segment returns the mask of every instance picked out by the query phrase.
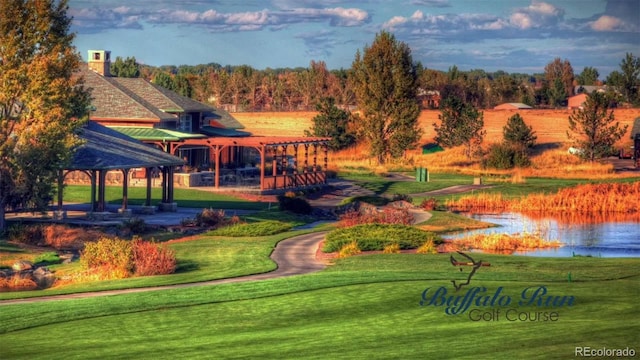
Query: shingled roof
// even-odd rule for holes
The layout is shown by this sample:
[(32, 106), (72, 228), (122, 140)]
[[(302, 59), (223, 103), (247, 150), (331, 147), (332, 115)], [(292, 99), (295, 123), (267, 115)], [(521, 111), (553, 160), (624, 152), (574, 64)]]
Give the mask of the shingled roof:
[(164, 166), (177, 166), (185, 164), (183, 160), (121, 133), (90, 120), (82, 129), (79, 137), (85, 142), (76, 149), (72, 161), (66, 170), (109, 170)]
[(80, 74), (84, 77), (86, 87), (92, 89), (92, 104), (95, 109), (91, 114), (92, 119), (100, 120), (145, 121), (155, 123), (163, 121), (177, 120), (177, 116), (172, 113), (199, 112), (215, 114), (219, 111), (208, 105), (201, 103), (152, 83), (142, 78), (124, 78), (104, 76), (84, 67)]

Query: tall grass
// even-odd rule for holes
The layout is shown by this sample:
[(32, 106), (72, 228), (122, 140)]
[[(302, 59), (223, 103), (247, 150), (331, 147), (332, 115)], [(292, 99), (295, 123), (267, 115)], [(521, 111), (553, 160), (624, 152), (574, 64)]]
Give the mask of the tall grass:
[(450, 243), (464, 250), (470, 249), (474, 249), (493, 252), (509, 254), (518, 251), (522, 251), (543, 248), (554, 248), (562, 246), (559, 241), (551, 241), (543, 239), (538, 233), (506, 234), (495, 233), (493, 234), (474, 234), (455, 241)]
[(533, 213), (576, 214), (585, 215), (589, 214), (632, 213), (638, 213), (638, 199), (640, 199), (640, 181), (631, 183), (612, 183), (584, 184), (561, 189), (554, 194), (544, 194), (536, 193), (514, 199), (506, 199), (499, 193), (481, 193), (477, 195), (471, 195), (463, 196), (456, 200), (452, 199), (446, 202), (446, 206), (453, 209), (467, 211), (495, 211), (499, 212), (506, 211), (515, 211), (523, 213)]

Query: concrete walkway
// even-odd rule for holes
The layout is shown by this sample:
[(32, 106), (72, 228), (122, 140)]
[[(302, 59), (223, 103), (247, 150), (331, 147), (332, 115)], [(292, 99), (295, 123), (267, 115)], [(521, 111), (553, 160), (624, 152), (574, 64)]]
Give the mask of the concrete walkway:
[(162, 286), (128, 289), (113, 290), (94, 292), (88, 292), (73, 294), (45, 296), (32, 298), (8, 300), (0, 300), (0, 306), (14, 304), (22, 304), (49, 301), (57, 301), (73, 299), (79, 299), (154, 291), (202, 286), (271, 279), (281, 277), (305, 274), (322, 270), (326, 267), (325, 263), (316, 259), (316, 250), (327, 232), (321, 232), (297, 236), (279, 242), (272, 253), (271, 258), (278, 266), (276, 270), (266, 273), (200, 282)]

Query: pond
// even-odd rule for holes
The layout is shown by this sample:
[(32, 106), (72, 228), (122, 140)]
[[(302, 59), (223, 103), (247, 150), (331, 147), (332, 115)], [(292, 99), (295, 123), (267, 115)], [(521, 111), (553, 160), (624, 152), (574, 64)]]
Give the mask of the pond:
[[(533, 250), (525, 252), (518, 252), (517, 255), (556, 257), (570, 257), (574, 255), (600, 257), (640, 257), (640, 222), (635, 219), (616, 219), (616, 221), (579, 221), (571, 223), (551, 217), (538, 217), (534, 218), (516, 213), (503, 213), (499, 214), (466, 214), (471, 218), (481, 221), (495, 224), (500, 226), (494, 228), (470, 231), (463, 234), (486, 233), (506, 233), (510, 234), (523, 233), (539, 233), (544, 240), (557, 240), (564, 244), (558, 248)], [(444, 236), (448, 239), (460, 238), (461, 233)]]

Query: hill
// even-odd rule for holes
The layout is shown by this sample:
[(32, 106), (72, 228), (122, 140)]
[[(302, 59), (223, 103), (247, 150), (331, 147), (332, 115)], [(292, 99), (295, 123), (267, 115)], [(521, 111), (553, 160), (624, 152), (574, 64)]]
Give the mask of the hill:
[[(526, 123), (532, 126), (538, 137), (538, 144), (551, 143), (562, 143), (567, 141), (568, 118), (572, 111), (567, 109), (553, 110), (534, 110), (483, 110), (485, 126), (487, 133), (486, 139), (492, 142), (502, 139), (502, 130), (508, 119), (516, 113), (519, 113)], [(275, 136), (282, 135), (293, 136), (304, 136), (304, 131), (310, 128), (312, 118), (318, 113), (314, 112), (252, 112), (248, 113), (232, 113), (248, 130), (256, 135)], [(433, 140), (435, 133), (432, 124), (439, 121), (437, 116), (441, 113), (436, 110), (426, 110), (421, 112), (419, 122), (424, 132), (422, 142), (427, 143)], [(623, 139), (624, 143), (629, 142), (630, 132), (634, 119), (640, 117), (640, 109), (615, 109), (614, 113), (616, 120), (623, 125), (628, 125), (628, 132)]]

